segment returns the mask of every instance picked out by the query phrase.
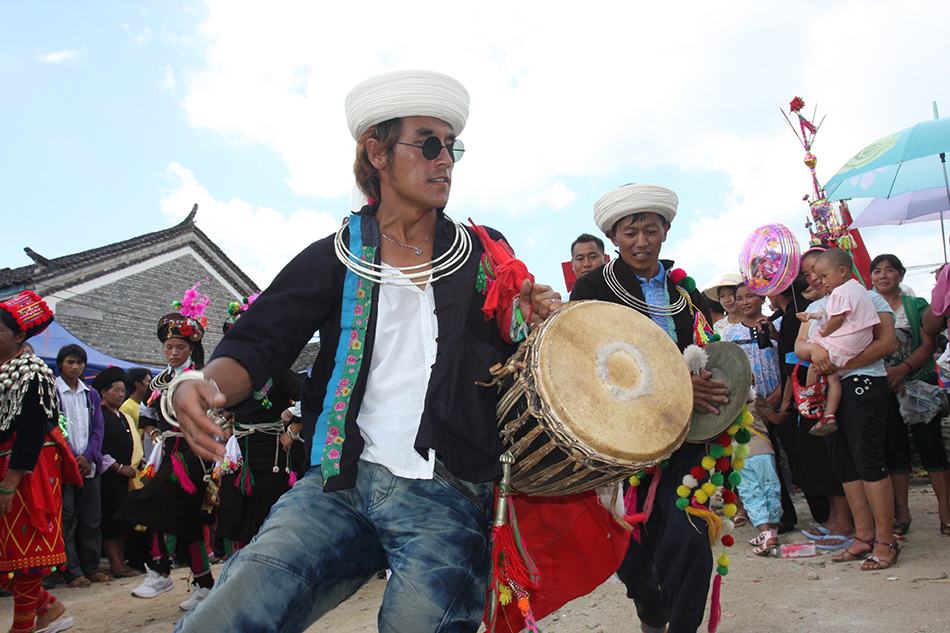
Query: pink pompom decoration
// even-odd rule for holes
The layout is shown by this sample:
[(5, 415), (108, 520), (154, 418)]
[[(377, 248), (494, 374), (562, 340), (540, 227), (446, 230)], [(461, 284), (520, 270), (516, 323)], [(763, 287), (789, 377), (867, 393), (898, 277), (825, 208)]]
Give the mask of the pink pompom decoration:
[(741, 251), (739, 261), (740, 272), (746, 285), (753, 293), (763, 296), (779, 294), (790, 286), (799, 273), (801, 258), (801, 252), (796, 236), (783, 224), (769, 224), (757, 228), (746, 239)]
[(210, 303), (210, 299), (207, 295), (203, 295), (199, 292), (200, 280), (184, 293), (179, 311), (182, 315), (199, 320), (204, 316), (205, 310)]

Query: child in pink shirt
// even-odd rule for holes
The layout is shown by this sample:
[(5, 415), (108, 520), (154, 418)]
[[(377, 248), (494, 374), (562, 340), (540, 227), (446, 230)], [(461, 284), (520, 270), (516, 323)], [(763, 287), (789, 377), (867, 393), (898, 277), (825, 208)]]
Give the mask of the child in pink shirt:
[[(824, 252), (815, 263), (815, 273), (819, 278), (825, 291), (829, 293), (824, 312), (799, 313), (798, 318), (803, 321), (819, 319), (821, 324), (820, 329), (809, 337), (809, 344), (819, 345), (827, 351), (831, 362), (838, 368), (843, 367), (870, 345), (873, 339), (873, 327), (880, 321), (873, 303), (866, 289), (851, 276), (852, 260), (846, 252), (840, 249), (833, 248)], [(835, 415), (840, 404), (842, 390), (839, 371), (828, 375), (825, 411), (824, 416), (809, 432), (815, 435), (826, 435), (836, 430)], [(807, 383), (811, 385), (818, 380), (818, 373), (813, 364), (809, 367)]]

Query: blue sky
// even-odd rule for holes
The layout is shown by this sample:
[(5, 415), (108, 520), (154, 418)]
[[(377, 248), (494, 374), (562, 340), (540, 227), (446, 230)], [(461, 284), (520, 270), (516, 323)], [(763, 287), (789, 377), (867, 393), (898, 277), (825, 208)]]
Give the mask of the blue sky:
[[(741, 241), (754, 226), (783, 221), (805, 239), (803, 195), (810, 187), (800, 148), (778, 112), (796, 94), (829, 115), (815, 148), (823, 182), (848, 158), (874, 139), (929, 117), (932, 99), (950, 116), (950, 70), (943, 44), (950, 11), (948, 3), (816, 2), (763, 6), (751, 3), (593, 3), (567, 12), (550, 3), (483, 3), (477, 12), (466, 6), (365, 2), (351, 8), (301, 1), (263, 3), (210, 0), (205, 2), (19, 2), (0, 5), (0, 74), (5, 98), (0, 101), (0, 204), (6, 228), (0, 234), (0, 267), (28, 264), (24, 245), (52, 258), (159, 229), (178, 221), (198, 202), (198, 225), (259, 283), (264, 285), (294, 253), (337, 227), (351, 200), (353, 143), (346, 129), (342, 103), (348, 88), (370, 74), (397, 68), (426, 67), (458, 76), (472, 95), (471, 118), (463, 136), (469, 151), (456, 170), (448, 213), (500, 228), (539, 279), (561, 287), (560, 263), (577, 233), (594, 230), (590, 208), (603, 192), (627, 182), (655, 182), (677, 190), (682, 206), (664, 250), (703, 284), (734, 267)], [(865, 230), (871, 252), (895, 251), (909, 265), (931, 264), (942, 258), (937, 223)], [(907, 277), (918, 291), (930, 288), (925, 271)]]

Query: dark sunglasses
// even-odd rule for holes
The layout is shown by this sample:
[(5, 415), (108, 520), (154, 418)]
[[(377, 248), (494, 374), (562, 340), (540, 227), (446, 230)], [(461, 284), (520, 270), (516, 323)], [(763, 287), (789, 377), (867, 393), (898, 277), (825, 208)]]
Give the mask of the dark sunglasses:
[(407, 145), (421, 149), (423, 157), (428, 160), (434, 160), (440, 155), (443, 148), (447, 149), (450, 156), (454, 162), (458, 162), (462, 157), (465, 150), (464, 145), (461, 140), (456, 139), (445, 145), (435, 136), (430, 136), (425, 141), (420, 144), (397, 141), (397, 144)]

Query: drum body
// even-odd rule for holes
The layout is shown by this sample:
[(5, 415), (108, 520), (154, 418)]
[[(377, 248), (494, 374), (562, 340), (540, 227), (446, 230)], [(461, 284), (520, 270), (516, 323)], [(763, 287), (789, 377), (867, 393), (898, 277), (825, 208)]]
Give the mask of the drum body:
[(692, 406), (692, 385), (685, 362), (672, 339), (650, 319), (630, 308), (602, 301), (570, 302), (535, 329), (506, 365), (513, 372), (502, 380), (502, 392), (497, 408), (500, 433), (505, 446), (516, 458), (511, 472), (513, 489), (529, 495), (554, 496), (583, 492), (620, 479), (667, 458), (686, 438)]

